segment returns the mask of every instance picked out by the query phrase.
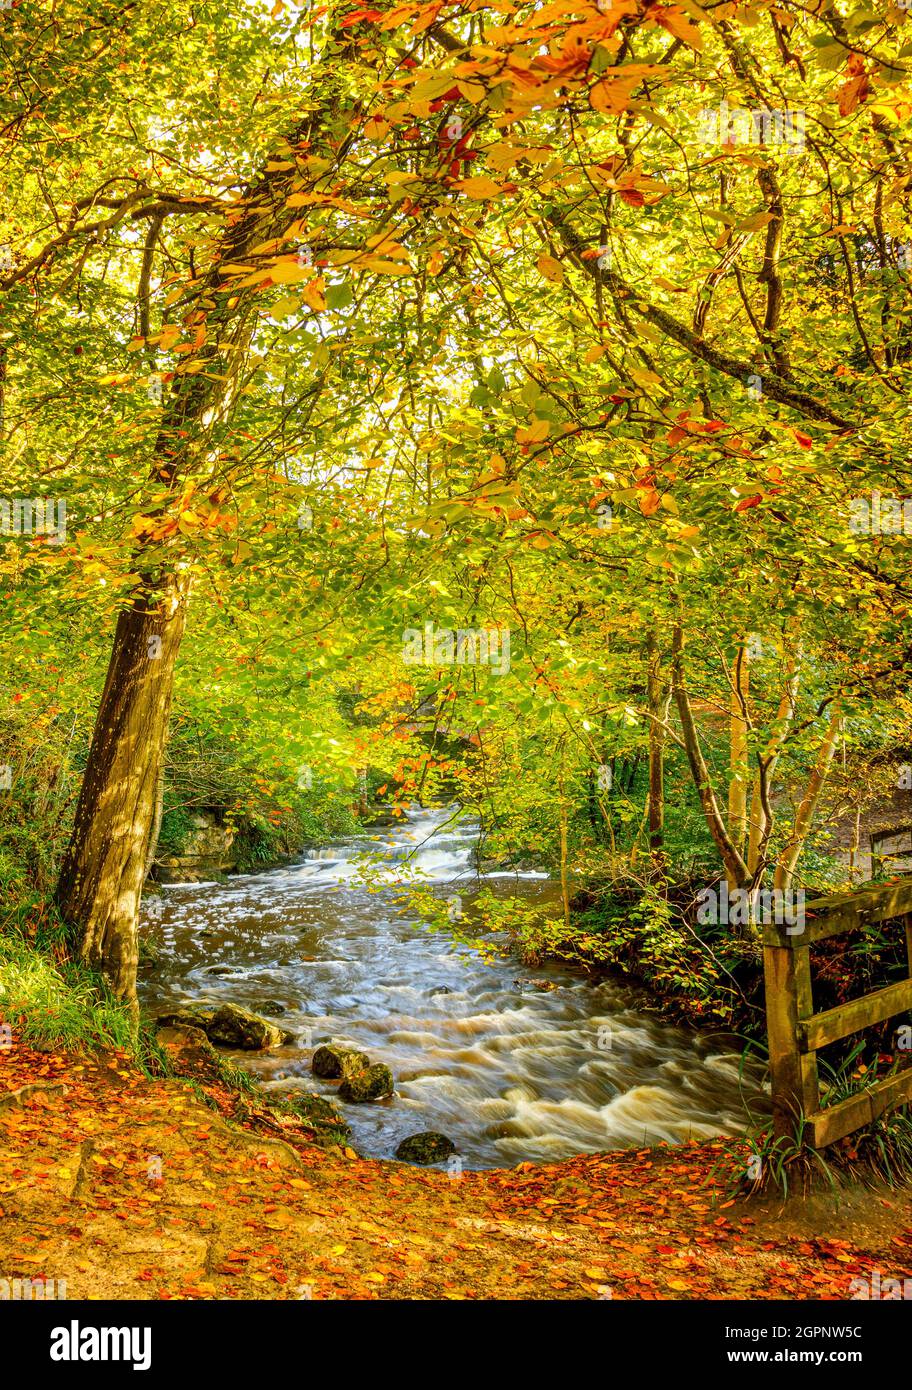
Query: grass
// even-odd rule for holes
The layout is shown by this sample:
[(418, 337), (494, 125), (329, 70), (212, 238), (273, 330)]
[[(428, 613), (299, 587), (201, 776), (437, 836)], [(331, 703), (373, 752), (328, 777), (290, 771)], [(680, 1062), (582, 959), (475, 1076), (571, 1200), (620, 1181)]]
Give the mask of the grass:
[(121, 1049), (133, 1053), (136, 1047), (134, 1027), (128, 1009), (113, 997), (90, 971), (64, 957), (62, 934), (55, 940), (45, 937), (31, 941), (17, 929), (0, 934), (0, 1006), (5, 1022), (12, 1025), (27, 1043), (44, 1043), (67, 1051), (94, 1050), (100, 1048)]
[(138, 1032), (128, 1007), (113, 997), (99, 976), (66, 956), (64, 931), (59, 922), (31, 934), (16, 924), (7, 924), (0, 933), (0, 1018), (15, 1031), (25, 1044), (69, 1052), (120, 1051), (133, 1058), (147, 1075), (167, 1072), (167, 1059), (150, 1028), (141, 1024)]

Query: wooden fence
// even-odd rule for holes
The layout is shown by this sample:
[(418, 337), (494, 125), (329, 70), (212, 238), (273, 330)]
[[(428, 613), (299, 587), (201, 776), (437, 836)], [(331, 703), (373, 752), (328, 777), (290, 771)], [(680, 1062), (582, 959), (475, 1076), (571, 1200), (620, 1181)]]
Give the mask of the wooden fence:
[[(826, 1045), (912, 1009), (912, 877), (906, 881), (858, 893), (817, 899), (806, 904), (803, 930), (776, 925), (764, 925), (764, 968), (774, 1124), (776, 1134), (794, 1134), (800, 1113), (805, 1120), (804, 1138), (819, 1149), (859, 1129), (886, 1111), (912, 1098), (912, 1066), (892, 1077), (876, 1081), (861, 1092), (831, 1106), (821, 1109), (816, 1052)], [(908, 978), (820, 1013), (814, 1013), (809, 947), (843, 932), (859, 930), (897, 918), (904, 922)]]

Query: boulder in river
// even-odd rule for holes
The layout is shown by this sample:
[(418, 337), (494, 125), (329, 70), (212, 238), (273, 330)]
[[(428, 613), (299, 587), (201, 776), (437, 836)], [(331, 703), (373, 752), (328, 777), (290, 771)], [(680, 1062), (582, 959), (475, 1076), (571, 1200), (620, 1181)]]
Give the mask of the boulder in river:
[(370, 1067), (370, 1059), (366, 1054), (334, 1044), (320, 1045), (314, 1052), (311, 1061), (311, 1068), (314, 1075), (327, 1079), (338, 1079)]
[(373, 1064), (345, 1076), (338, 1092), (339, 1098), (350, 1102), (361, 1103), (385, 1098), (393, 1094), (393, 1076), (391, 1070), (383, 1064)]
[(293, 1035), (262, 1017), (237, 1005), (225, 1003), (218, 1005), (192, 1005), (173, 1013), (159, 1016), (157, 1023), (159, 1027), (178, 1026), (200, 1029), (213, 1044), (243, 1050), (261, 1050), (294, 1040)]
[(454, 1142), (440, 1132), (426, 1131), (409, 1136), (402, 1140), (396, 1151), (396, 1157), (402, 1161), (422, 1165), (430, 1165), (444, 1161), (457, 1150)]

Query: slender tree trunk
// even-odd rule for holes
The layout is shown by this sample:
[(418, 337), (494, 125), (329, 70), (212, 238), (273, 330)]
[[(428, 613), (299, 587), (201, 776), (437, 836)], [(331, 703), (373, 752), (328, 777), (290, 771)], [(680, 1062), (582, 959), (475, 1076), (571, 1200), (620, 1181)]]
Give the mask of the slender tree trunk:
[(143, 883), (147, 881), (152, 870), (158, 845), (164, 808), (165, 771), (164, 758), (161, 758), (156, 795), (156, 802), (145, 869), (143, 877)]
[(56, 900), (64, 918), (80, 928), (79, 957), (104, 974), (115, 996), (136, 1007), (137, 913), (149, 852), (171, 704), (175, 662), (186, 623), (187, 580), (168, 579), (159, 593), (141, 592), (133, 606), (120, 614), (70, 841), (60, 873)]
[(649, 721), (649, 766), (648, 811), (649, 844), (655, 876), (663, 879), (665, 871), (664, 838), (664, 778), (665, 724), (671, 694), (664, 694), (661, 673), (661, 659), (655, 632), (650, 631), (647, 641), (647, 698), (649, 713), (653, 716)]
[[(748, 784), (747, 741), (748, 731), (747, 702), (749, 690), (749, 672), (748, 655), (745, 646), (741, 645), (738, 650), (732, 675), (730, 714), (730, 777), (728, 799), (728, 830), (733, 843), (743, 856), (747, 831), (747, 798)], [(729, 880), (729, 889), (737, 886)]]
[(567, 805), (564, 793), (564, 782), (562, 776), (559, 783), (560, 805), (560, 876), (563, 911), (565, 927), (569, 930), (570, 922), (569, 888), (568, 883), (568, 814)]
[[(860, 832), (862, 809), (859, 801), (854, 818), (852, 840), (850, 846), (849, 863), (850, 881), (854, 882), (859, 873), (858, 862), (860, 843)], [(873, 861), (872, 863), (872, 877), (873, 875)]]
[(764, 801), (763, 787), (765, 782), (767, 804), (771, 793), (773, 777), (779, 759), (779, 755), (790, 728), (796, 705), (800, 668), (800, 648), (789, 660), (786, 672), (786, 679), (771, 736), (764, 755), (763, 776), (755, 779), (751, 803), (748, 845), (748, 872), (758, 892), (763, 878), (757, 879), (758, 871), (772, 828)]
[(692, 776), (710, 832), (719, 852), (729, 882), (736, 887), (746, 886), (747, 878), (747, 866), (741, 854), (729, 836), (714, 792), (708, 768), (703, 755), (685, 683), (683, 657), (683, 631), (679, 623), (674, 630), (673, 643), (672, 688), (681, 723), (684, 743)]
[(810, 778), (807, 790), (797, 812), (791, 834), (779, 857), (774, 875), (774, 888), (785, 891), (790, 888), (793, 873), (813, 822), (813, 818), (835, 753), (842, 726), (842, 719), (839, 711), (836, 707), (831, 715), (824, 739), (819, 750), (815, 766)]

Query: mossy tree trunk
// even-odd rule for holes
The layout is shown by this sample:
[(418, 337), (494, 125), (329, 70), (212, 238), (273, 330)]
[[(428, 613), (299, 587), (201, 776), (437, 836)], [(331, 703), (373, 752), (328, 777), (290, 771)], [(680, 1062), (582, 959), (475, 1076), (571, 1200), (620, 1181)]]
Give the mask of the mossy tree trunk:
[(105, 976), (114, 994), (135, 1008), (138, 949), (137, 917), (155, 823), (174, 681), (174, 668), (186, 621), (187, 583), (170, 577), (159, 592), (140, 592), (133, 605), (120, 614), (71, 836), (59, 878), (56, 898), (63, 917), (79, 930), (78, 956)]

